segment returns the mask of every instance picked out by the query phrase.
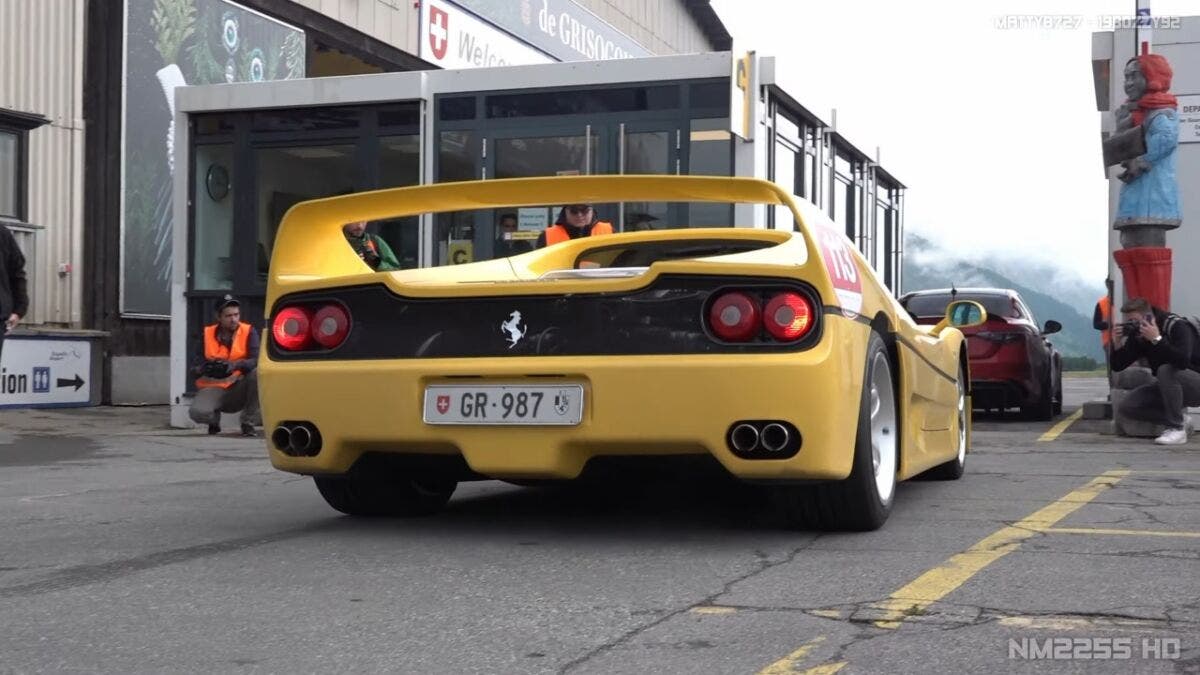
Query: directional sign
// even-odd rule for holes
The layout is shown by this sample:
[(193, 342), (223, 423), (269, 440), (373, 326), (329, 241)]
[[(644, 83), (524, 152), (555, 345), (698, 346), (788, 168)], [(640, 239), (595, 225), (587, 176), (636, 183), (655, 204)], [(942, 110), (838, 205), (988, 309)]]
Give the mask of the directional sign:
[(89, 405), (91, 396), (90, 377), (92, 344), (85, 340), (42, 339), (8, 336), (0, 347), (0, 406)]
[(1200, 143), (1200, 95), (1178, 96), (1178, 108), (1180, 115), (1179, 143)]

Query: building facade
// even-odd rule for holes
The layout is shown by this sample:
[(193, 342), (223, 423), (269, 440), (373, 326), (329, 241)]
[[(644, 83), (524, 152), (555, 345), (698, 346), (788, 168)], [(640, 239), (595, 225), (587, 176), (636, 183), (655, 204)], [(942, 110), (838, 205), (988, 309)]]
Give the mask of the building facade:
[[(219, 299), (229, 292), (241, 299), (243, 320), (266, 326), (266, 285), (274, 239), (286, 211), (297, 202), (355, 192), (450, 181), (600, 174), (745, 176), (769, 179), (828, 212), (871, 263), (880, 279), (892, 290), (900, 287), (903, 185), (824, 121), (808, 112), (775, 80), (775, 59), (751, 54), (716, 53), (573, 63), (549, 63), (181, 88), (176, 119), (181, 164), (175, 175), (175, 221), (187, 225), (175, 230), (172, 300), (172, 422), (187, 427), (186, 407), (193, 388), (186, 373), (199, 362), (199, 335)], [(454, 265), (506, 255), (513, 239), (534, 238), (554, 220), (554, 206), (529, 206), (507, 213), (493, 209), (411, 216), (374, 222), (368, 226), (393, 249), (402, 268)], [(790, 210), (753, 205), (623, 202), (596, 205), (598, 216), (619, 231), (696, 227), (794, 228)], [(501, 233), (499, 223), (511, 216), (518, 231)], [(751, 74), (744, 83), (732, 75), (736, 63)]]
[(82, 278), (78, 265), (83, 243), (84, 197), (82, 187), (85, 148), (83, 83), (84, 2), (46, 2), (42, 0), (6, 0), (0, 3), (0, 26), (6, 38), (0, 42), (0, 198), (0, 222), (12, 230), (25, 255), (31, 303), (23, 325), (41, 326), (82, 327)]
[(582, 61), (727, 49), (731, 39), (707, 2), (678, 0), (215, 0), (6, 0), (0, 3), (0, 27), (6, 37), (0, 45), (0, 220), (13, 231), (27, 256), (32, 305), (21, 329), (26, 332), (53, 330), (59, 336), (104, 337), (100, 393), (92, 403), (168, 403), (171, 298), (172, 182), (179, 153), (173, 121), (176, 88), (187, 86), (560, 61)]

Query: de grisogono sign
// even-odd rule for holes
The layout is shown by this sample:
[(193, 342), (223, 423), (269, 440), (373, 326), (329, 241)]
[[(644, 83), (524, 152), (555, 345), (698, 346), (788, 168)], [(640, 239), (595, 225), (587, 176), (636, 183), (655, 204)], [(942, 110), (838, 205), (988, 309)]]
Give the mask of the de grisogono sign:
[(480, 18), (500, 29), (513, 41), (534, 48), (537, 52), (549, 56), (547, 60), (568, 61), (619, 59), (654, 55), (649, 50), (586, 8), (570, 0), (457, 0), (452, 3), (445, 0), (424, 0), (423, 7), (435, 1), (439, 5), (459, 6), (459, 13)]

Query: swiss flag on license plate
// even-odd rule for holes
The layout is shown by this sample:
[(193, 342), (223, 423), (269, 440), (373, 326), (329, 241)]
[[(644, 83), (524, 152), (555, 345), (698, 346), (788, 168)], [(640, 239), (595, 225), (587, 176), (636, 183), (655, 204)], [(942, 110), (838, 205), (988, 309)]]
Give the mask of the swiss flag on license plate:
[(449, 410), (450, 404), (450, 397), (447, 395), (437, 395), (436, 408), (439, 414), (445, 414)]

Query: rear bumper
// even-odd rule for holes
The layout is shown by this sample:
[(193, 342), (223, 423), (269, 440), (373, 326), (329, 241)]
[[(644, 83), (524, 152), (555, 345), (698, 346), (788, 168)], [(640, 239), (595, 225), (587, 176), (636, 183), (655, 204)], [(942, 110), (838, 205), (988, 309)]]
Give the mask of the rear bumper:
[(1019, 382), (1009, 381), (972, 381), (972, 388), (973, 405), (978, 408), (1007, 407), (1014, 407), (1028, 404), (1031, 399), (1028, 389)]
[(1029, 363), (1009, 360), (1001, 361), (994, 359), (971, 360), (971, 383), (975, 406), (980, 407), (1012, 407), (1028, 405), (1035, 401), (1040, 394), (1040, 387), (1033, 374)]
[(971, 363), (971, 391), (974, 397), (974, 404), (978, 407), (1009, 407), (1030, 405), (1042, 393), (1027, 364)]
[[(853, 455), (868, 327), (837, 316), (827, 316), (821, 343), (803, 352), (745, 355), (603, 356), (536, 357), (275, 362), (264, 352), (259, 365), (260, 393), (272, 464), (278, 469), (303, 474), (343, 474), (365, 453), (460, 455), (473, 472), (496, 478), (575, 478), (591, 458), (605, 456), (709, 454), (735, 476), (753, 480), (842, 479), (849, 474)], [(584, 391), (583, 421), (576, 427), (432, 426), (422, 422), (422, 402), (426, 385), (449, 382), (580, 384)], [(725, 445), (730, 425), (745, 420), (788, 420), (799, 430), (803, 442), (798, 454), (786, 459), (741, 459)], [(270, 446), (270, 432), (280, 421), (307, 420), (321, 430), (322, 450), (314, 457), (291, 457)]]

